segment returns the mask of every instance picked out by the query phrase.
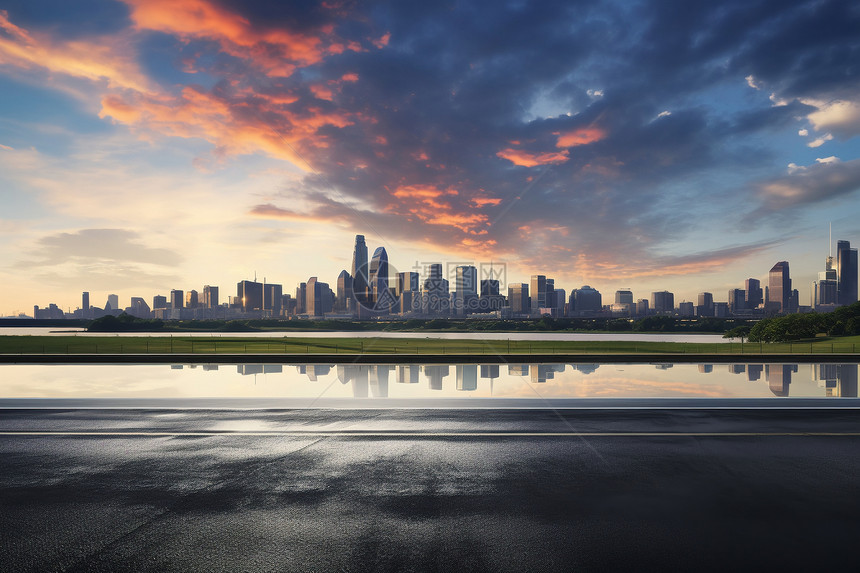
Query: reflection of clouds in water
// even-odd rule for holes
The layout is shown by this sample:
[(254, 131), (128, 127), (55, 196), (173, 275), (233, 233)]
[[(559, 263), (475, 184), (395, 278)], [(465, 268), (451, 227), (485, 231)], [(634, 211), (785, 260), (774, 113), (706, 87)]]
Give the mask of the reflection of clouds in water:
[[(753, 398), (773, 396), (765, 376), (754, 382), (736, 365), (720, 365), (707, 372), (700, 372), (697, 364), (677, 364), (673, 369), (661, 370), (656, 364), (604, 364), (595, 372), (591, 364), (583, 373), (582, 365), (560, 364), (470, 365), (299, 365), (226, 365), (214, 370), (205, 365), (6, 365), (0, 366), (0, 397), (13, 398), (349, 398), (355, 397), (408, 399), (441, 398), (622, 398), (626, 397)], [(847, 396), (856, 393), (856, 382), (837, 383), (828, 378), (823, 382), (816, 380), (811, 365), (800, 365), (798, 373), (792, 373), (789, 395), (793, 397)]]
[(510, 387), (513, 380), (497, 387), (495, 395), (499, 397), (536, 398), (534, 397), (553, 398), (584, 397), (655, 397), (676, 396), (710, 398), (731, 397), (736, 396), (730, 389), (711, 384), (704, 385), (692, 382), (687, 383), (674, 381), (667, 382), (617, 377), (609, 377), (592, 380), (584, 379), (576, 382), (548, 380), (544, 383), (532, 383), (530, 379), (523, 377), (521, 386)]

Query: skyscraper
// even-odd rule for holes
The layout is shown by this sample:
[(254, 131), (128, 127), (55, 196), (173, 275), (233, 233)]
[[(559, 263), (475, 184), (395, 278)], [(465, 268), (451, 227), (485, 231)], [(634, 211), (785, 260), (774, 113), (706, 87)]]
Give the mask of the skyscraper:
[(858, 301), (858, 254), (857, 249), (851, 249), (849, 241), (841, 240), (837, 242), (837, 263), (838, 285), (838, 296), (839, 304), (844, 305), (849, 305)]
[(276, 317), (281, 315), (282, 306), (283, 288), (281, 284), (263, 282), (263, 310), (266, 311), (266, 315)]
[(532, 275), (529, 291), (531, 296), (531, 313), (537, 313), (538, 309), (547, 307), (546, 292), (547, 288), (546, 286), (547, 280), (545, 275)]
[(184, 292), (181, 290), (177, 290), (175, 289), (170, 291), (170, 309), (182, 309), (184, 304)]
[(406, 313), (420, 310), (420, 308), (416, 308), (416, 303), (420, 302), (419, 281), (419, 274), (416, 272), (402, 272), (397, 274), (395, 289), (395, 296), (398, 301), (398, 309), (400, 313)]
[(297, 286), (296, 291), (296, 314), (305, 314), (308, 312), (307, 305), (307, 283), (303, 282)]
[(576, 314), (581, 315), (582, 313), (591, 314), (602, 310), (602, 296), (600, 292), (586, 284), (581, 287), (573, 290), (570, 297), (572, 309)]
[(632, 291), (628, 290), (617, 290), (615, 294), (615, 304), (633, 304), (634, 300)]
[(368, 252), (364, 235), (356, 235), (354, 249), (351, 272), (353, 283), (353, 293), (355, 298), (359, 300), (366, 301), (370, 298), (369, 286)]
[(334, 299), (333, 293), (327, 283), (318, 281), (317, 277), (311, 277), (306, 284), (306, 314), (314, 316), (322, 316), (332, 311)]
[(651, 307), (656, 314), (674, 314), (674, 294), (668, 291), (659, 291), (657, 292), (652, 292), (651, 299)]
[(186, 308), (197, 308), (199, 303), (199, 293), (195, 290), (191, 290), (186, 293)]
[(714, 316), (714, 305), (713, 294), (709, 292), (701, 292), (698, 296), (696, 311), (697, 316), (701, 316), (710, 317)]
[(82, 294), (82, 310), (87, 312), (90, 308), (89, 296), (89, 292), (85, 290)]
[(449, 307), (449, 281), (443, 278), (441, 264), (431, 264), (429, 267), (429, 277), (424, 281), (422, 299), (422, 306), (425, 314), (447, 314)]
[(757, 308), (764, 300), (760, 281), (758, 279), (748, 278), (745, 282), (745, 296), (746, 308), (753, 310)]
[(204, 308), (209, 309), (213, 309), (219, 306), (219, 287), (215, 286), (205, 285), (203, 291), (203, 304)]
[(454, 313), (458, 315), (464, 315), (477, 311), (478, 287), (478, 276), (476, 267), (470, 265), (456, 266), (455, 273), (455, 286)]
[(728, 290), (728, 302), (730, 313), (736, 314), (746, 309), (746, 291), (743, 289), (736, 288)]
[(338, 312), (346, 312), (351, 309), (352, 289), (352, 276), (346, 270), (342, 270), (337, 279), (336, 292), (336, 303), (335, 310)]
[(255, 281), (243, 280), (237, 284), (237, 297), (241, 305), (242, 312), (262, 311), (263, 307), (263, 284)]
[(389, 290), (389, 272), (387, 252), (384, 247), (378, 247), (375, 251), (370, 264), (369, 281), (374, 309), (379, 312), (385, 313), (389, 312), (393, 305), (394, 300)]
[(514, 284), (510, 284), (508, 288), (508, 301), (512, 314), (525, 314), (530, 313), (531, 309), (529, 293), (529, 285), (522, 283), (518, 283)]
[(789, 263), (786, 261), (780, 261), (773, 266), (769, 273), (767, 303), (769, 311), (780, 313), (789, 313), (794, 311), (791, 307), (792, 290), (789, 269)]

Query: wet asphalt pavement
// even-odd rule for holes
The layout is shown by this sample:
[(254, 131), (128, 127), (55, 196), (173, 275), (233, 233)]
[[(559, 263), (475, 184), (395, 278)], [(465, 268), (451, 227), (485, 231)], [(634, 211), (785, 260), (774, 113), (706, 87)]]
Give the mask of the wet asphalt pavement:
[(0, 410), (0, 571), (443, 571), (696, 570), (797, 570), (856, 571), (860, 562), (860, 410), (854, 409), (679, 409), (445, 410)]

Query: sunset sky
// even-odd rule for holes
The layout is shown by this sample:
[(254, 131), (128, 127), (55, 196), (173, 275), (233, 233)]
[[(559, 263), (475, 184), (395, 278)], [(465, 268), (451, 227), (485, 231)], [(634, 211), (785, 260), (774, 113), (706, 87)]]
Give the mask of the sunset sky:
[(788, 260), (803, 304), (809, 304), (810, 286), (828, 253), (828, 223), (835, 238), (860, 243), (860, 4), (844, 1), (627, 2), (525, 1), (407, 2), (180, 0), (0, 0), (0, 317), (53, 303), (74, 310), (84, 289), (98, 307), (114, 292), (125, 307), (129, 298), (221, 285), (223, 301), (241, 279), (257, 277), (284, 284), (286, 293), (311, 275), (334, 284), (340, 269), (349, 268), (354, 234), (366, 234), (369, 250), (385, 245), (393, 266), (404, 272), (423, 262), (505, 262), (509, 282), (528, 282), (529, 274), (546, 274), (567, 290), (589, 283), (603, 292), (605, 302), (618, 288), (632, 288), (637, 299), (663, 289), (675, 291), (677, 303), (707, 289), (720, 301), (747, 277), (762, 278), (778, 260)]

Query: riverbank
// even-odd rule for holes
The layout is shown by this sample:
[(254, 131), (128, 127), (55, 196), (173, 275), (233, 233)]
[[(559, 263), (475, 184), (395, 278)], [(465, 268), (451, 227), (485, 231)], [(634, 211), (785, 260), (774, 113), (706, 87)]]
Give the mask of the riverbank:
[(219, 364), (375, 364), (584, 364), (663, 364), (702, 364), (765, 363), (773, 364), (788, 363), (854, 363), (860, 359), (856, 353), (772, 353), (768, 354), (738, 353), (637, 354), (623, 353), (582, 353), (462, 354), (391, 354), (379, 353), (357, 354), (333, 354), (329, 353), (295, 354), (271, 353), (260, 354), (244, 353), (193, 354), (189, 353), (147, 354), (0, 354), (0, 364)]
[(524, 356), (581, 357), (592, 360), (598, 355), (646, 356), (648, 360), (669, 356), (719, 356), (812, 355), (816, 357), (828, 355), (850, 356), (855, 361), (860, 351), (860, 340), (858, 336), (788, 343), (745, 343), (728, 341), (716, 343), (617, 341), (501, 340), (406, 338), (353, 338), (283, 337), (250, 338), (222, 336), (205, 337), (171, 336), (156, 337), (108, 336), (5, 336), (0, 338), (0, 356), (15, 355), (66, 355), (111, 356), (188, 355), (199, 359), (205, 356), (232, 355), (273, 355), (278, 357), (315, 355), (318, 359), (323, 355), (338, 357), (344, 354), (346, 362), (358, 355), (394, 355), (405, 360), (410, 356), (420, 358), (437, 355), (446, 357), (457, 356), (491, 357), (510, 356), (520, 359)]

